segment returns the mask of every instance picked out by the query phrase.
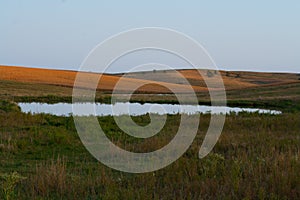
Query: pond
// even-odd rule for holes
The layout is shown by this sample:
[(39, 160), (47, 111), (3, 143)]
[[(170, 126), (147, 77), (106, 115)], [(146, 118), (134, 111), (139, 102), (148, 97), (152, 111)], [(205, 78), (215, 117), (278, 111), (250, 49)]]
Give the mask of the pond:
[[(144, 115), (148, 113), (151, 114), (186, 114), (190, 115), (200, 113), (207, 114), (205, 113), (220, 114), (228, 114), (232, 112), (236, 113), (243, 112), (253, 112), (273, 114), (281, 114), (281, 111), (261, 109), (250, 108), (228, 107), (209, 106), (197, 105), (187, 105), (165, 104), (147, 103), (143, 104), (137, 103), (130, 103), (129, 102), (125, 103), (105, 104), (99, 103), (75, 103), (77, 104), (65, 103), (50, 104), (44, 103), (19, 103), (22, 112), (27, 113), (38, 114), (43, 113), (50, 114), (58, 116), (69, 116), (73, 115), (72, 106), (76, 105), (76, 115), (81, 116), (97, 115), (98, 116), (113, 116), (128, 115), (135, 116)], [(94, 107), (96, 109), (90, 109)]]

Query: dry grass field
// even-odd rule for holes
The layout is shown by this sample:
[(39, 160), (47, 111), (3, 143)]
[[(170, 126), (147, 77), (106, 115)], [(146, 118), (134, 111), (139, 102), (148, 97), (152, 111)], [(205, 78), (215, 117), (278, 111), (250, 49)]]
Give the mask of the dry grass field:
[[(41, 69), (20, 67), (10, 66), (0, 66), (0, 80), (4, 80), (20, 82), (53, 85), (67, 87), (73, 87), (77, 72), (75, 71), (59, 70)], [(188, 90), (188, 86), (180, 84), (164, 82), (160, 81), (152, 81), (133, 78), (122, 78), (122, 83), (120, 88), (119, 86), (120, 91), (126, 91), (130, 88), (134, 87), (138, 84), (142, 85), (146, 85), (138, 89), (139, 92), (154, 93), (167, 93), (171, 92), (167, 88), (172, 88), (179, 92), (184, 92)], [(103, 74), (99, 83), (97, 89), (101, 91), (112, 91), (116, 84), (121, 78), (118, 76)], [(92, 73), (82, 73), (82, 77), (86, 80), (97, 80), (100, 74)], [(80, 81), (79, 83), (80, 87), (87, 88), (89, 87), (89, 82)], [(193, 86), (193, 89), (198, 92), (207, 90), (205, 87)]]
[[(202, 77), (197, 70), (179, 70), (177, 71), (161, 71), (139, 72), (126, 74), (122, 79), (122, 83), (120, 89), (121, 91), (125, 91), (129, 88), (133, 87), (137, 84), (145, 84), (145, 86), (138, 89), (139, 92), (152, 93), (167, 93), (171, 92), (165, 87), (169, 87), (181, 92), (185, 92), (188, 88), (185, 81), (180, 77), (180, 73), (188, 81), (196, 92), (206, 91), (206, 85)], [(0, 80), (12, 81), (30, 83), (51, 85), (67, 87), (73, 87), (74, 81), (76, 77), (76, 71), (44, 69), (9, 66), (0, 66)], [(295, 83), (299, 83), (300, 76), (296, 74), (282, 73), (269, 73), (247, 72), (237, 72), (221, 71), (221, 73), (226, 90), (232, 90), (259, 87), (264, 87), (278, 85), (283, 85)], [(117, 82), (120, 80), (121, 74), (103, 74), (98, 86), (98, 90), (103, 91), (112, 91)], [(219, 75), (212, 71), (206, 70), (202, 70), (204, 76), (210, 76), (206, 78), (213, 80), (219, 78)], [(83, 75), (88, 80), (97, 80), (99, 74), (85, 72)], [(87, 87), (90, 85), (85, 82), (80, 82), (81, 87)]]
[[(139, 102), (176, 103), (176, 96), (167, 88), (170, 88), (178, 93), (185, 93), (187, 101), (190, 97), (191, 88), (195, 90), (200, 104), (209, 104), (210, 98), (204, 79), (196, 70), (179, 70), (175, 71), (155, 70), (157, 71), (138, 72), (123, 74), (103, 74), (97, 88), (96, 97), (96, 101), (109, 103), (112, 90), (119, 81), (122, 80), (117, 91), (118, 95), (118, 99), (122, 101), (127, 94), (129, 88), (133, 88), (138, 85), (144, 85), (137, 89), (131, 97), (131, 101)], [(203, 77), (212, 82), (214, 82), (221, 75), (225, 86), (228, 103), (229, 106), (258, 107), (261, 108), (278, 108), (282, 110), (299, 110), (300, 92), (300, 74), (286, 73), (236, 72), (238, 71), (220, 71), (220, 73), (210, 70), (202, 70)], [(53, 103), (58, 102), (71, 102), (74, 81), (76, 77), (76, 71), (58, 70), (31, 68), (12, 66), (0, 66), (0, 98), (4, 100), (28, 102), (32, 101)], [(84, 81), (79, 81), (79, 85), (85, 92), (85, 88), (89, 88), (90, 81), (85, 80), (97, 80), (100, 74), (83, 72)], [(212, 88), (217, 90), (220, 88)]]

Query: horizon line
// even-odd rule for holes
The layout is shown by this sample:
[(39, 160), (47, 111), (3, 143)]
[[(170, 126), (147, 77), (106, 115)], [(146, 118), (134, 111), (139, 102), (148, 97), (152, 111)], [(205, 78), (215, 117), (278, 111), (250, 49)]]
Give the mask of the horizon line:
[[(95, 73), (99, 73), (100, 72), (86, 71), (80, 71), (73, 68), (54, 67), (52, 66), (35, 66), (37, 65), (31, 66), (19, 64), (0, 64), (0, 66), (5, 67), (20, 67), (24, 68), (41, 69), (53, 70), (79, 72)], [(243, 69), (239, 70), (231, 70), (217, 67), (218, 69), (218, 71), (233, 72), (247, 72), (266, 73), (284, 73), (299, 74), (300, 72), (300, 71), (294, 72), (296, 71), (274, 71), (254, 70), (250, 70), (252, 69), (246, 70)], [(127, 71), (113, 72), (107, 72), (102, 74), (114, 74), (131, 73), (146, 72), (150, 72), (154, 70), (159, 71), (164, 71), (164, 70), (168, 71), (171, 69), (150, 69), (152, 70), (134, 71), (131, 72)], [(183, 68), (176, 68), (173, 70), (192, 70), (196, 68), (189, 67), (191, 68), (185, 67), (181, 67)], [(216, 70), (214, 69), (208, 69), (210, 68), (204, 69), (198, 69), (200, 70)]]

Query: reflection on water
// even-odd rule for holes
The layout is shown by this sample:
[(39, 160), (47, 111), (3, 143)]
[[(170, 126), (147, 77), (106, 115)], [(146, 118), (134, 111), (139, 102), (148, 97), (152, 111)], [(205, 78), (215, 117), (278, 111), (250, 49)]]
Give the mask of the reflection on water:
[[(226, 114), (233, 112), (237, 113), (246, 111), (247, 112), (253, 112), (275, 114), (281, 114), (280, 111), (261, 109), (249, 108), (227, 107), (219, 107), (196, 105), (183, 105), (163, 104), (147, 103), (143, 104), (137, 103), (130, 103), (125, 103), (106, 104), (96, 103), (81, 103), (75, 104), (77, 109), (75, 114), (81, 116), (97, 115), (98, 116), (112, 116), (127, 115), (136, 116), (143, 115), (148, 113), (152, 114), (186, 114), (190, 115), (199, 113)], [(36, 114), (43, 113), (55, 115), (60, 116), (68, 116), (73, 115), (72, 108), (73, 105), (70, 103), (59, 103), (55, 104), (39, 103), (20, 103), (18, 104), (21, 108), (22, 112), (27, 113), (31, 113)]]

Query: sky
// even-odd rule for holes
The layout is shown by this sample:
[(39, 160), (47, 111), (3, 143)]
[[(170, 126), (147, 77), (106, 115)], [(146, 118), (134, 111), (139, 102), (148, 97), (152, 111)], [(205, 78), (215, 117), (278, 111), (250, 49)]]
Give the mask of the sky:
[[(231, 70), (256, 71), (291, 72), (300, 72), (300, 0), (281, 1), (277, 0), (256, 0), (248, 1), (232, 0), (220, 1), (212, 0), (208, 1), (194, 0), (189, 1), (161, 0), (142, 1), (138, 0), (119, 1), (113, 0), (108, 1), (78, 0), (50, 0), (46, 1), (34, 0), (0, 0), (0, 65), (14, 65), (34, 67), (77, 70), (87, 55), (95, 46), (109, 37), (123, 31), (135, 28), (150, 27), (162, 27), (176, 30), (193, 38), (205, 48), (220, 69)], [(142, 59), (146, 56), (137, 55), (133, 58), (119, 62), (118, 71), (126, 70), (126, 65), (130, 65), (133, 59)], [(178, 62), (176, 67), (180, 68), (182, 64)]]

